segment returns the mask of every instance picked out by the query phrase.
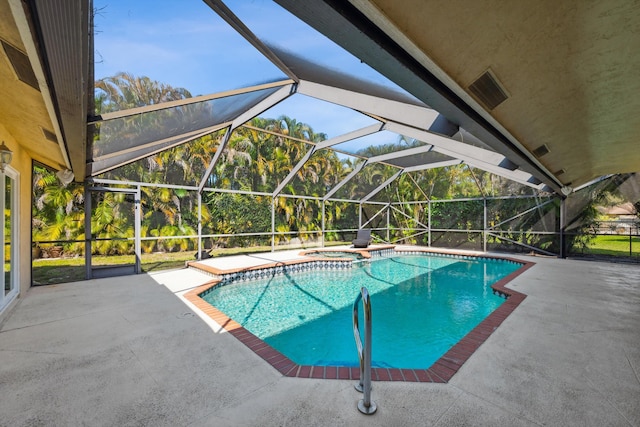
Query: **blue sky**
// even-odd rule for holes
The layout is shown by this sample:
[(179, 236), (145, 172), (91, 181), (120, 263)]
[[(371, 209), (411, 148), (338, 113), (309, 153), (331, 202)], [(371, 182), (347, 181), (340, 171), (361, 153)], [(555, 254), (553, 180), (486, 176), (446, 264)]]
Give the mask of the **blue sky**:
[[(175, 87), (184, 87), (194, 95), (208, 94), (285, 78), (284, 74), (258, 52), (201, 0), (164, 1), (94, 0), (94, 8), (98, 11), (95, 20), (96, 79), (113, 75), (123, 70), (137, 76), (144, 76)], [(396, 88), (392, 83), (271, 1), (261, 0), (235, 0), (225, 2), (229, 8), (247, 24), (252, 31), (262, 39), (326, 67), (353, 74), (364, 80)], [(328, 133), (329, 138), (369, 124), (372, 120), (346, 109), (302, 96), (296, 95), (262, 115), (272, 118), (284, 114), (311, 125), (315, 131)]]

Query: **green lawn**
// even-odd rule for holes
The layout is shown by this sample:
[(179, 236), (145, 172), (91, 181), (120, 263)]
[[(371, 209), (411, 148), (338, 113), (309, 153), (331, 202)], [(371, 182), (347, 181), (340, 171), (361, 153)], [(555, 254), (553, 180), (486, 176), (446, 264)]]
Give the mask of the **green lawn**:
[[(75, 257), (73, 258), (65, 258), (37, 259), (32, 262), (32, 281), (36, 284), (51, 284), (75, 281), (84, 280), (85, 276), (84, 257)], [(184, 266), (186, 261), (194, 259), (195, 252), (179, 252), (173, 253), (144, 254), (142, 257), (142, 265), (143, 271), (151, 271), (163, 269), (178, 268)], [(98, 266), (132, 264), (135, 260), (133, 256), (129, 255), (121, 256), (94, 256), (92, 258), (93, 265)]]
[[(85, 279), (84, 257), (67, 258), (35, 259), (32, 264), (32, 282), (39, 285), (62, 283), (83, 280)], [(196, 251), (188, 251), (184, 252), (143, 254), (141, 260), (143, 272), (147, 272), (184, 267), (186, 262), (195, 260)], [(213, 257), (229, 256), (233, 255), (271, 251), (271, 246), (256, 246), (254, 247), (246, 247), (215, 249), (209, 251)], [(92, 265), (99, 266), (133, 264), (135, 260), (132, 255), (116, 256), (101, 256), (93, 255), (92, 260)], [(326, 246), (341, 245), (348, 242), (326, 242)], [(292, 249), (291, 247), (278, 249)]]
[[(622, 235), (597, 235), (588, 245), (584, 253), (598, 255), (621, 256), (630, 256), (630, 237)], [(632, 237), (631, 239), (632, 257), (640, 256), (640, 237)]]

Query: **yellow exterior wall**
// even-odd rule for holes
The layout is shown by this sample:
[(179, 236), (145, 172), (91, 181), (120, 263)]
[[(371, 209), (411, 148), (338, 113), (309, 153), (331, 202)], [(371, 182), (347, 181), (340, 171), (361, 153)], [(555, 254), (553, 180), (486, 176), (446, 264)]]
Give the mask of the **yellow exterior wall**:
[(4, 141), (7, 147), (14, 152), (10, 167), (19, 173), (19, 187), (18, 242), (11, 242), (18, 245), (18, 263), (19, 285), (20, 288), (18, 298), (0, 313), (0, 323), (11, 310), (11, 306), (15, 305), (18, 300), (25, 295), (31, 285), (31, 202), (32, 158), (13, 138), (6, 130), (4, 126), (0, 122), (0, 141)]

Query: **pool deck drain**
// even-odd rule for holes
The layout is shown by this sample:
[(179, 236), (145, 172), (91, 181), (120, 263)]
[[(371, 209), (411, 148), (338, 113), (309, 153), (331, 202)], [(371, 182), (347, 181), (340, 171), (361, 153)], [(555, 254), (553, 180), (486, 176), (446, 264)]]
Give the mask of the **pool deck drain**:
[[(412, 248), (411, 250), (395, 249), (398, 254), (407, 253), (443, 254), (444, 256), (500, 259), (515, 262), (523, 266), (492, 285), (493, 291), (508, 299), (490, 314), (427, 369), (390, 368), (372, 368), (372, 381), (393, 381), (416, 382), (447, 383), (473, 354), (518, 306), (527, 296), (506, 287), (509, 282), (536, 264), (507, 257), (492, 256), (450, 251), (444, 252), (428, 248)], [(281, 259), (263, 263), (255, 263), (244, 268), (236, 266), (225, 270), (200, 261), (187, 263), (190, 267), (220, 277), (187, 292), (184, 297), (223, 328), (286, 377), (325, 379), (359, 380), (360, 376), (359, 367), (298, 365), (294, 362), (246, 329), (221, 311), (204, 300), (200, 295), (218, 284), (225, 275), (235, 274), (255, 270), (261, 270), (300, 264), (335, 261), (335, 258), (305, 257), (307, 251), (292, 259), (287, 259), (286, 255)], [(367, 258), (371, 257), (371, 252), (393, 251), (394, 246), (372, 246), (365, 250), (358, 249)], [(343, 251), (332, 247), (331, 252)]]

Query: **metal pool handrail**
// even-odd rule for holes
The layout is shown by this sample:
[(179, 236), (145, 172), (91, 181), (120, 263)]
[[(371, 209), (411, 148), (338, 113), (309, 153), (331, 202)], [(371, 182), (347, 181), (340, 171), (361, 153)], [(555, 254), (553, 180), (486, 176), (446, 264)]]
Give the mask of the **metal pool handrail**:
[[(362, 287), (360, 292), (356, 298), (353, 305), (353, 330), (360, 363), (360, 382), (354, 387), (359, 391), (364, 393), (363, 398), (358, 402), (358, 410), (364, 414), (370, 415), (376, 412), (377, 406), (371, 399), (371, 306), (369, 294), (366, 287)], [(361, 300), (362, 300), (364, 309), (364, 345), (363, 345), (359, 328), (358, 309)]]

